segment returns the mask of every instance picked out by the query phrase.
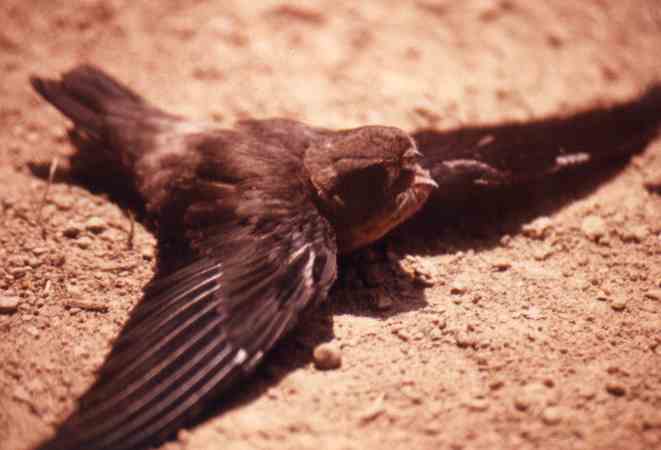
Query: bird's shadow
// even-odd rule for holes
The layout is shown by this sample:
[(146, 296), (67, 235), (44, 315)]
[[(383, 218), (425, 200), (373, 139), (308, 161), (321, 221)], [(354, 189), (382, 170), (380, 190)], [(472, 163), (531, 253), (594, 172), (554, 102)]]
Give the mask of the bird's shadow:
[[(438, 188), (424, 209), (415, 218), (396, 230), (389, 239), (407, 241), (406, 247), (419, 254), (437, 254), (471, 249), (479, 251), (499, 245), (503, 234), (516, 235), (523, 225), (536, 217), (547, 215), (588, 194), (620, 171), (630, 156), (644, 149), (656, 135), (661, 117), (661, 89), (657, 85), (637, 99), (614, 108), (598, 108), (568, 117), (480, 127), (464, 127), (451, 131), (419, 130), (414, 136), (428, 164), (438, 164), (444, 161), (477, 158), (512, 175), (512, 182), (488, 187), (469, 178), (460, 178)], [(364, 315), (382, 319), (408, 311), (423, 308), (426, 304), (424, 289), (397, 265), (389, 264), (385, 258), (377, 263), (389, 266), (388, 289), (396, 300), (388, 310), (378, 309), (358, 291), (339, 282), (332, 291), (330, 300), (319, 308), (305, 314), (297, 329), (280, 343), (249, 382), (242, 385), (201, 411), (187, 425), (192, 426), (231, 408), (251, 402), (290, 373), (311, 363), (313, 350), (318, 344), (334, 339), (333, 317), (339, 314)], [(79, 153), (72, 157), (70, 166), (57, 172), (53, 182), (79, 185), (96, 193), (102, 192), (122, 208), (132, 211), (135, 217), (153, 231), (139, 196), (126, 183), (122, 174), (107, 173), (108, 164), (94, 167)], [(171, 272), (186, 262), (189, 254), (187, 247), (161, 240), (158, 245), (158, 257), (155, 278)], [(558, 156), (593, 151), (595, 156), (584, 165), (579, 164), (557, 173), (551, 169)], [(34, 164), (29, 167), (35, 176), (48, 180), (48, 164)], [(349, 257), (340, 261), (340, 269), (346, 272), (365, 258)], [(446, 237), (445, 230), (459, 230), (466, 238), (458, 242)], [(378, 247), (370, 250), (373, 254), (384, 254)], [(425, 243), (430, 240), (441, 244), (431, 247)], [(407, 300), (397, 301), (401, 293)]]

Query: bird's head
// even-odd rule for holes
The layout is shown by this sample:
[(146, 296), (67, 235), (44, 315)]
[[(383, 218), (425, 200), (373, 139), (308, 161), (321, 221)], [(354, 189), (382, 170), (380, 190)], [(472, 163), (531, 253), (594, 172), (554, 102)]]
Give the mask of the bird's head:
[(376, 241), (420, 209), (436, 184), (430, 177), (429, 172), (419, 165), (420, 154), (412, 138), (400, 129), (381, 126), (367, 126), (331, 133), (322, 142), (307, 149), (305, 156), (305, 165), (311, 182), (315, 189), (319, 206), (322, 212), (334, 226), (337, 234), (338, 247), (341, 252), (348, 252)]

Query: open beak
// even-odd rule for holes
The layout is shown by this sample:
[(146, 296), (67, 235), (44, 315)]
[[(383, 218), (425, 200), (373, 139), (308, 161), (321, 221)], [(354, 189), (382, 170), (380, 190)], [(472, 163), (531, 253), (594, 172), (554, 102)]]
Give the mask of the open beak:
[(431, 178), (429, 171), (424, 169), (419, 165), (416, 165), (413, 183), (414, 187), (428, 187), (429, 189), (434, 188), (438, 188), (438, 184)]

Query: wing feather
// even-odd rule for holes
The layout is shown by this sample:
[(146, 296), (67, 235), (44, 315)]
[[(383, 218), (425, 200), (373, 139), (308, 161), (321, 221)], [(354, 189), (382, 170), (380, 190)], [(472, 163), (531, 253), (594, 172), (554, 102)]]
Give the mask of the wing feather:
[(190, 415), (212, 397), (231, 388), (253, 370), (278, 340), (293, 327), (303, 309), (325, 298), (335, 277), (336, 249), (330, 225), (316, 212), (313, 205), (291, 211), (288, 215), (264, 213), (253, 220), (237, 220), (215, 228), (212, 235), (197, 245), (202, 256), (185, 268), (151, 284), (117, 340), (95, 384), (81, 399), (78, 412), (65, 423), (54, 440), (44, 445), (41, 450), (58, 450), (84, 448), (88, 450), (135, 450), (160, 441), (188, 420)]

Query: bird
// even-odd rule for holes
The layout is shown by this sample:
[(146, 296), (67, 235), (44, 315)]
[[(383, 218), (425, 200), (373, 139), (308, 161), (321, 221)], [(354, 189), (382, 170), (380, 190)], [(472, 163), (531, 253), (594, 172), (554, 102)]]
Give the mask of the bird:
[(191, 251), (174, 269), (160, 273), (148, 284), (100, 370), (96, 381), (81, 398), (77, 409), (37, 450), (141, 450), (165, 441), (207, 402), (242, 384), (307, 311), (325, 301), (338, 275), (338, 258), (376, 242), (426, 209), (453, 214), (452, 201), (475, 208), (475, 195), (507, 186), (524, 186), (565, 171), (632, 156), (657, 135), (661, 118), (661, 85), (653, 85), (637, 99), (611, 107), (597, 107), (569, 116), (443, 131), (425, 129), (410, 133), (395, 127), (372, 125), (343, 130), (313, 127), (291, 119), (244, 119), (229, 128), (164, 112), (96, 66), (80, 64), (56, 79), (31, 76), (33, 89), (74, 124), (68, 135), (81, 156), (118, 175), (138, 193), (159, 240), (183, 243)]
[(339, 131), (312, 127), (290, 119), (242, 120), (229, 130), (214, 123), (192, 120), (160, 110), (97, 67), (83, 64), (63, 74), (60, 79), (31, 77), (33, 89), (74, 123), (69, 136), (80, 151), (120, 173), (139, 194), (160, 238), (178, 238), (189, 244), (193, 257), (182, 267), (151, 282), (119, 335), (94, 384), (80, 401), (78, 409), (39, 450), (132, 450), (142, 448), (178, 428), (189, 412), (207, 400), (227, 391), (253, 372), (273, 346), (295, 325), (303, 312), (325, 300), (337, 276), (337, 257), (377, 241), (420, 209), (436, 184), (418, 162), (421, 155), (410, 135), (396, 127), (366, 126)]

